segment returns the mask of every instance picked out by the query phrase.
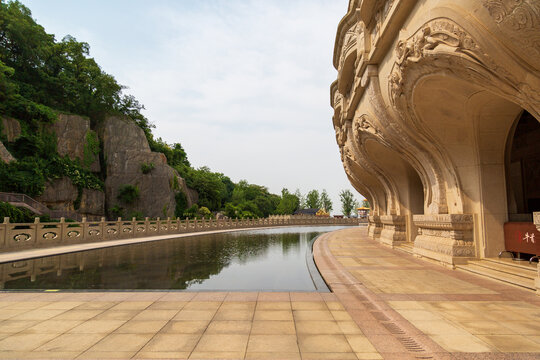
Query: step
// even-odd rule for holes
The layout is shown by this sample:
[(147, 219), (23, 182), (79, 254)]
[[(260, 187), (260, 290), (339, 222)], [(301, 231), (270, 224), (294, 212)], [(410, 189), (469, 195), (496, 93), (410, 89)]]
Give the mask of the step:
[(456, 269), (473, 273), (497, 280), (514, 285), (531, 290), (536, 290), (534, 279), (532, 279), (495, 270), (485, 267), (470, 263), (466, 265), (456, 265)]
[(396, 247), (395, 245), (394, 249), (405, 252), (409, 254), (413, 254), (414, 248), (414, 244), (411, 242), (405, 242)]
[(483, 260), (471, 260), (467, 263), (474, 265), (486, 268), (515, 276), (518, 276), (529, 279), (533, 279), (537, 277), (537, 273), (536, 269), (530, 269), (524, 268), (517, 266), (511, 266), (511, 264), (503, 264), (496, 262), (489, 261)]
[(513, 269), (518, 268), (526, 271), (530, 271), (535, 273), (539, 270), (537, 269), (538, 263), (534, 261), (530, 264), (529, 261), (516, 261), (509, 258), (485, 258), (481, 260), (488, 262), (495, 263)]

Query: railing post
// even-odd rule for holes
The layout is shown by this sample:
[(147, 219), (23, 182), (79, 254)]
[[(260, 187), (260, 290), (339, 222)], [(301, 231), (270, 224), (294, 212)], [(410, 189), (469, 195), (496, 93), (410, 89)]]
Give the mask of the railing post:
[(2, 249), (6, 247), (7, 231), (8, 231), (9, 217), (4, 217), (4, 220), (2, 224), (0, 224), (0, 248)]

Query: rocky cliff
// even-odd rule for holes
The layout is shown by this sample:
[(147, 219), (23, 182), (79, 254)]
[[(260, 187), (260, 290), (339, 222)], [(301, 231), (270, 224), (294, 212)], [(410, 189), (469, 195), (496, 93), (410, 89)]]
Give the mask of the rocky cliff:
[[(175, 170), (168, 165), (164, 154), (151, 151), (143, 130), (132, 121), (126, 118), (114, 117), (107, 117), (98, 131), (103, 142), (103, 152), (106, 165), (106, 178), (105, 182), (107, 205), (109, 209), (114, 208), (125, 216), (130, 216), (135, 213), (140, 213), (152, 217), (173, 217), (176, 204), (175, 199), (175, 192), (181, 191), (186, 195), (189, 207), (193, 204), (194, 200), (184, 181)], [(131, 186), (138, 189), (138, 195), (133, 201), (127, 202), (119, 198), (120, 190), (126, 186)]]
[[(128, 118), (107, 117), (94, 132), (91, 128), (89, 119), (75, 115), (60, 114), (57, 121), (48, 128), (56, 134), (57, 150), (60, 156), (67, 156), (72, 160), (78, 161), (86, 168), (105, 180), (105, 191), (80, 189), (67, 176), (48, 182), (42, 194), (36, 199), (52, 209), (76, 212), (88, 216), (128, 217), (135, 216), (163, 217), (174, 216), (176, 204), (175, 196), (179, 191), (185, 194), (189, 207), (197, 201), (197, 192), (187, 187), (185, 182), (173, 168), (168, 165), (164, 154), (151, 151), (143, 130)], [(21, 130), (18, 120), (9, 118), (2, 118), (2, 136), (9, 142), (15, 141), (20, 136)], [(119, 198), (119, 192), (126, 185), (138, 189), (138, 195), (133, 201), (127, 202)], [(0, 160), (6, 162), (16, 161), (0, 141)], [(104, 164), (100, 164), (100, 151), (104, 160)]]

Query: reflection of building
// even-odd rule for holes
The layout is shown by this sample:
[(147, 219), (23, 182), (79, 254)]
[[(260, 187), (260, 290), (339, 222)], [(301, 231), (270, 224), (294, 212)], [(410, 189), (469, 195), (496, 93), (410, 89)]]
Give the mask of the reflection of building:
[(338, 77), (331, 87), (331, 100), (334, 111), (333, 121), (344, 167), (351, 183), (371, 204), (369, 235), (390, 246), (414, 241), (414, 253), (453, 265), (471, 257), (494, 257), (505, 248), (504, 223), (516, 221), (532, 222), (531, 212), (540, 210), (540, 28), (540, 2), (536, 0), (509, 1), (433, 0), (418, 1), (396, 0), (350, 0), (347, 14), (339, 24), (334, 51), (334, 65), (338, 71)]
[(357, 208), (358, 218), (362, 218), (364, 219), (368, 217), (369, 216), (370, 208), (368, 207), (359, 207)]

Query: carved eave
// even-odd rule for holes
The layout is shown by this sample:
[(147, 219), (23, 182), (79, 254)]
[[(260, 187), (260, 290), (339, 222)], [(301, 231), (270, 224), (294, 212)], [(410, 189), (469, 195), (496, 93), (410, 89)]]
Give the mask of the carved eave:
[(358, 4), (361, 0), (350, 0), (349, 9), (346, 15), (342, 19), (338, 25), (334, 49), (333, 64), (337, 71), (338, 68), (344, 39), (347, 32), (354, 24), (358, 22), (357, 10)]
[(330, 104), (333, 109), (335, 106), (335, 97), (337, 90), (337, 80), (336, 80), (331, 84), (330, 89)]

